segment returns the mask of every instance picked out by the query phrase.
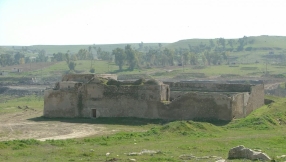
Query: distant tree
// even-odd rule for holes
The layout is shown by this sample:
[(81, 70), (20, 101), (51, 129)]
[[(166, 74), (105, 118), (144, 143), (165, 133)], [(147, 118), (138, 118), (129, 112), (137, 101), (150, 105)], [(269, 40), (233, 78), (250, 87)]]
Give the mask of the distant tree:
[(224, 50), (225, 48), (225, 39), (223, 38), (219, 38), (218, 40), (219, 44), (223, 47)]
[(163, 50), (163, 54), (166, 56), (168, 65), (169, 65), (173, 66), (174, 64), (174, 51), (170, 49), (166, 48)]
[(131, 45), (126, 45), (125, 47), (126, 59), (129, 65), (129, 70), (133, 71), (134, 69), (138, 64), (138, 59), (136, 55), (136, 53), (131, 47)]
[(161, 49), (162, 45), (162, 43), (158, 43), (159, 48)]
[(237, 48), (237, 51), (243, 51), (245, 43), (243, 38), (239, 38), (238, 40), (238, 44), (239, 44)]
[(227, 42), (228, 45), (232, 48), (233, 48), (233, 40), (231, 39), (230, 38)]
[(183, 62), (182, 60), (183, 65), (187, 65), (190, 59), (190, 53), (187, 51), (186, 51), (182, 54), (182, 58)]
[(209, 43), (211, 48), (215, 47), (215, 44), (213, 40), (211, 39), (210, 38)]
[(72, 61), (76, 61), (77, 59), (77, 57), (74, 53), (72, 56), (71, 54), (71, 59)]
[(156, 65), (156, 55), (158, 55), (159, 51), (154, 49), (149, 49), (149, 50), (146, 54), (146, 58), (145, 59), (148, 64), (148, 65), (152, 66)]
[(80, 49), (77, 54), (77, 58), (80, 60), (86, 60), (91, 58), (90, 55), (90, 53), (85, 49)]
[(64, 53), (59, 52), (56, 54), (55, 52), (53, 55), (52, 61), (64, 61), (66, 57)]
[(97, 48), (95, 44), (94, 43), (92, 47), (95, 51), (96, 49)]
[(111, 52), (103, 51), (98, 54), (98, 59), (109, 61), (112, 60), (112, 57), (110, 53)]
[(208, 65), (212, 65), (211, 64), (212, 57), (210, 52), (209, 51), (205, 51), (204, 53), (205, 59), (206, 57), (207, 63)]
[(197, 65), (198, 61), (198, 59), (196, 55), (197, 54), (191, 53), (189, 54), (190, 58), (190, 64), (193, 65)]
[(116, 56), (115, 57), (115, 61), (116, 65), (117, 65), (119, 66), (119, 70), (122, 71), (122, 68), (124, 64), (126, 57), (126, 55), (124, 49), (120, 48), (117, 48), (112, 51), (112, 55)]
[(201, 56), (202, 61), (204, 65), (208, 65), (206, 57), (204, 53), (202, 53)]
[(211, 60), (213, 65), (216, 65), (221, 62), (222, 58), (221, 55), (215, 52), (216, 53), (212, 53), (211, 56), (212, 60)]
[(30, 63), (31, 61), (29, 57), (27, 55), (25, 58), (25, 63)]
[(70, 61), (68, 65), (69, 69), (71, 70), (75, 70), (76, 64), (74, 61)]
[(89, 46), (88, 49), (89, 53), (92, 53), (92, 46)]
[(23, 57), (24, 60), (25, 56), (23, 53), (18, 52), (14, 55), (14, 59), (15, 63), (14, 64), (24, 64), (23, 62), (24, 62), (22, 59), (21, 63), (20, 62), (20, 61)]
[(46, 56), (46, 54), (45, 50), (40, 50), (37, 59), (36, 57), (36, 62), (47, 62), (48, 60), (48, 56)]
[(68, 65), (70, 62), (70, 56), (67, 52), (65, 55), (65, 59)]

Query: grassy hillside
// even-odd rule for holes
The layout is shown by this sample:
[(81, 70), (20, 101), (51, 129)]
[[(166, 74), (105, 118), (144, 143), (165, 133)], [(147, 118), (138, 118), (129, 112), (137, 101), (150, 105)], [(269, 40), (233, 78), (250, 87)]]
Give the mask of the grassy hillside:
[[(132, 43), (116, 44), (103, 44), (97, 45), (99, 44), (93, 45), (94, 44), (86, 45), (36, 45), (28, 46), (28, 49), (32, 50), (34, 49), (45, 50), (47, 54), (51, 54), (55, 53), (60, 52), (66, 53), (68, 50), (72, 53), (76, 53), (81, 49), (88, 49), (89, 47), (90, 46), (98, 48), (99, 46), (103, 51), (107, 51), (111, 52), (113, 49), (118, 48), (123, 48), (128, 44), (129, 44), (134, 48), (136, 49), (139, 48), (139, 45), (138, 45), (140, 42), (136, 43)], [(158, 43), (144, 43), (143, 42), (144, 46), (153, 47), (158, 47)], [(163, 47), (168, 45), (168, 43), (162, 43), (162, 45)], [(20, 46), (14, 46), (14, 48), (19, 49), (22, 47)], [(6, 46), (6, 48), (13, 48), (9, 46), (9, 47)]]
[[(263, 48), (267, 49), (268, 48), (273, 48), (273, 50), (278, 49), (276, 48), (286, 49), (286, 37), (284, 36), (250, 36), (252, 37), (247, 37), (248, 42), (254, 41), (252, 42), (254, 43), (248, 43), (245, 47)], [(202, 43), (203, 44), (209, 45), (209, 42), (211, 39), (189, 39), (185, 40), (181, 40), (170, 44), (166, 47), (175, 48), (189, 48), (189, 45), (196, 46), (197, 46)], [(238, 45), (237, 40), (238, 42), (238, 38), (230, 40), (234, 40), (234, 41), (233, 45), (235, 49)], [(228, 39), (226, 39), (226, 49), (231, 47), (227, 42)], [(218, 38), (216, 39), (212, 39), (216, 45)]]
[[(131, 44), (132, 47), (136, 49), (139, 48), (139, 44), (140, 42), (136, 43), (132, 43), (112, 44), (100, 44), (92, 45), (94, 44), (86, 45), (36, 45), (28, 46), (29, 49), (37, 49), (41, 50), (43, 49), (49, 54), (60, 52), (67, 52), (68, 50), (72, 53), (76, 53), (77, 52), (81, 49), (86, 49), (90, 46), (100, 47), (102, 50), (111, 52), (114, 49), (118, 47), (120, 48), (124, 48), (127, 44)], [(255, 48), (257, 48), (257, 50), (276, 50), (278, 51), (285, 50), (286, 38), (285, 36), (251, 36), (246, 38), (248, 43), (244, 48), (250, 47)], [(180, 40), (176, 42), (172, 43), (162, 43), (162, 47), (166, 47), (175, 49), (176, 48), (189, 48), (189, 45), (193, 46), (197, 46), (201, 44), (209, 45), (209, 41), (212, 40), (216, 45), (219, 38), (214, 38), (216, 39), (192, 39)], [(144, 43), (145, 48), (146, 47), (158, 47), (158, 43)], [(235, 49), (239, 45), (238, 40), (240, 38), (231, 39), (232, 41), (233, 39), (233, 46)], [(230, 39), (224, 39), (226, 40), (226, 48), (230, 48), (232, 46), (230, 46), (227, 41)], [(14, 46), (15, 49), (19, 49), (23, 46)], [(13, 47), (11, 46), (5, 46), (6, 49), (10, 49)]]
[[(4, 141), (0, 142), (0, 160), (3, 161), (91, 161), (104, 161), (109, 160), (128, 161), (128, 159), (135, 159), (138, 161), (171, 161), (175, 162), (184, 161), (214, 161), (220, 157), (227, 158), (228, 150), (234, 146), (241, 145), (252, 149), (261, 150), (277, 161), (285, 161), (286, 158), (279, 158), (286, 152), (285, 143), (286, 138), (285, 134), (286, 128), (286, 108), (285, 98), (267, 97), (269, 99), (274, 100), (271, 104), (263, 106), (255, 111), (247, 117), (242, 119), (237, 119), (229, 123), (218, 121), (210, 123), (205, 122), (185, 121), (175, 121), (171, 122), (154, 120), (119, 118), (112, 119), (108, 118), (99, 118), (88, 124), (97, 124), (110, 126), (125, 127), (126, 131), (122, 131), (115, 134), (95, 136), (79, 139), (57, 140), (49, 140), (42, 142), (32, 139), (24, 140)], [(14, 100), (0, 107), (2, 109), (8, 106), (13, 107), (12, 102), (15, 106), (21, 104), (25, 101), (33, 99), (32, 97), (22, 99)], [(65, 122), (75, 122), (79, 119), (66, 119)], [(142, 128), (148, 129), (143, 132)], [(133, 129), (138, 131), (129, 132)], [(29, 104), (28, 101), (23, 104)], [(236, 162), (241, 160), (232, 160)], [(107, 157), (106, 153), (110, 153)]]

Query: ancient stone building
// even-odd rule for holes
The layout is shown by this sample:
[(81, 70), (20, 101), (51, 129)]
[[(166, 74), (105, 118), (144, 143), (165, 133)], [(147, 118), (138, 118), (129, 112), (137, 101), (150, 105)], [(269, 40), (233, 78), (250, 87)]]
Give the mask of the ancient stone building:
[(45, 90), (44, 105), (44, 116), (49, 117), (133, 117), (159, 119), (181, 120), (194, 119), (207, 119), (232, 120), (234, 117), (239, 118), (247, 116), (251, 112), (264, 104), (264, 88), (263, 84), (252, 85), (248, 84), (232, 84), (228, 83), (224, 84), (215, 83), (193, 82), (162, 82), (155, 80), (138, 80), (134, 82), (123, 82), (117, 81), (116, 75), (73, 74), (63, 76), (62, 81), (57, 83), (54, 89)]

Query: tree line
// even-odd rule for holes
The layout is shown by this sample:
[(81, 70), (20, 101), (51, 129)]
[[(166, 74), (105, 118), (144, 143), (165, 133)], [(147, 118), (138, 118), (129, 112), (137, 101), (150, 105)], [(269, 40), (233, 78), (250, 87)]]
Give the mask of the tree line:
[(129, 70), (133, 70), (136, 68), (147, 68), (169, 66), (180, 65), (178, 66), (193, 65), (198, 65), (207, 66), (220, 64), (227, 61), (228, 61), (229, 52), (245, 50), (245, 46), (248, 44), (252, 44), (254, 40), (249, 40), (246, 36), (237, 40), (220, 38), (218, 39), (210, 39), (208, 43), (200, 43), (197, 45), (188, 44), (188, 48), (171, 48), (165, 47), (159, 42), (157, 47), (153, 46), (147, 46), (142, 42), (138, 44), (138, 47), (133, 47), (129, 44), (122, 48), (116, 48), (111, 51), (113, 52), (103, 51), (100, 47), (90, 46), (86, 49), (81, 49), (76, 53), (71, 53), (69, 50), (63, 54), (63, 52), (53, 53), (51, 57), (48, 57), (45, 50), (34, 50), (33, 53), (37, 52), (39, 54), (33, 59), (24, 55), (29, 50), (26, 46), (16, 52), (6, 51), (6, 54), (0, 54), (0, 62), (1, 66), (5, 66), (19, 64), (23, 64), (33, 62), (45, 62), (49, 61), (53, 62), (60, 61), (66, 61), (70, 69), (74, 70), (76, 60), (94, 60), (96, 56), (98, 59), (108, 61), (114, 61), (121, 72), (125, 66)]

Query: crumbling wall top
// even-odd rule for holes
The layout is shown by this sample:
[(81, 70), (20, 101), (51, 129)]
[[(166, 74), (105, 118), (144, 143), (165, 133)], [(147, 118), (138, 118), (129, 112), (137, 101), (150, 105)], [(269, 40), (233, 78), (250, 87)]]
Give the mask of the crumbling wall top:
[(67, 74), (62, 77), (62, 81), (70, 81), (81, 82), (86, 83), (93, 79), (94, 78), (98, 78), (98, 77), (102, 78), (113, 79), (117, 80), (117, 75), (113, 74)]

